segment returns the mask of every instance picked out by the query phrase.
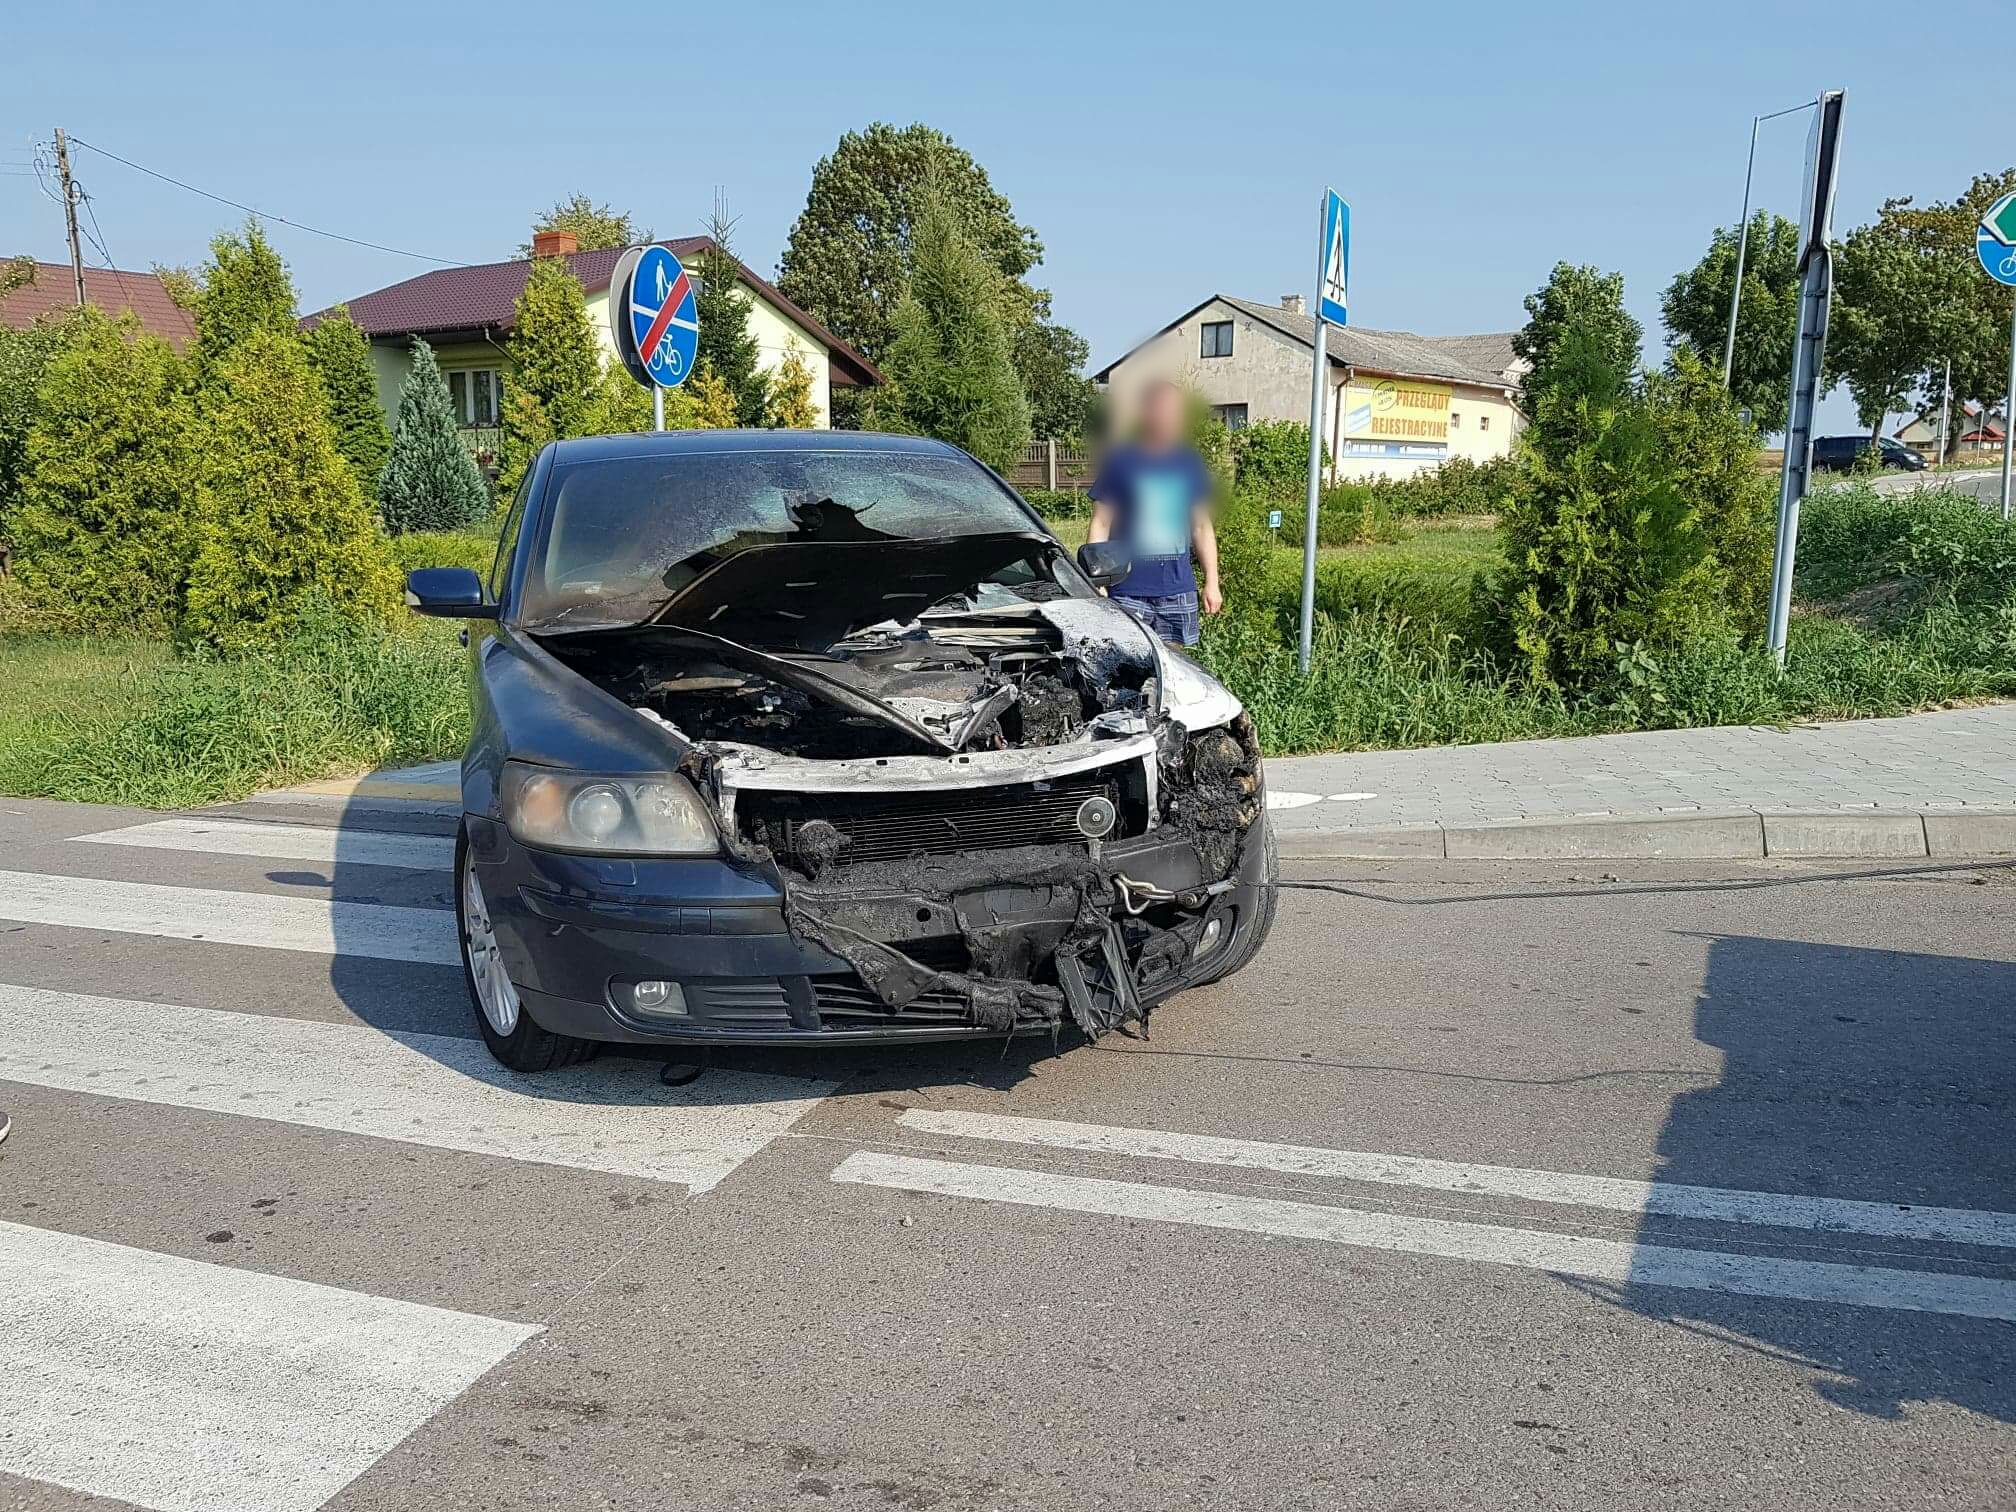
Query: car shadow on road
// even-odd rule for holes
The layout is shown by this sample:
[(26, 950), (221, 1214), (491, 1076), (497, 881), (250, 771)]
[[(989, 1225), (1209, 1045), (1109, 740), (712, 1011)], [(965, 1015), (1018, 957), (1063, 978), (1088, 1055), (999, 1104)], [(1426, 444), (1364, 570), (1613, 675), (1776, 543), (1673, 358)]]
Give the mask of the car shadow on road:
[[(2009, 962), (1736, 936), (1713, 936), (1695, 1015), (1696, 1036), (1725, 1057), (1719, 1081), (1675, 1098), (1659, 1139), (1657, 1183), (2003, 1213), (2016, 1212), (2016, 1098), (2016, 966)], [(1575, 1283), (1637, 1313), (1812, 1369), (1816, 1393), (1839, 1408), (1886, 1419), (1902, 1417), (1913, 1404), (1950, 1403), (2005, 1422), (2016, 1421), (2016, 1323), (1927, 1312), (1748, 1297), (1642, 1283), (1635, 1278), (1617, 1287)], [(1709, 1249), (1839, 1265), (1978, 1276), (2016, 1286), (2016, 1248), (1927, 1241), (1908, 1237), (1802, 1231), (1648, 1216), (1640, 1221), (1636, 1268), (1653, 1269), (1649, 1246)]]
[(687, 1047), (605, 1045), (587, 1063), (556, 1072), (520, 1074), (495, 1064), (482, 1043), (460, 964), (452, 868), (455, 817), (391, 808), (382, 801), (352, 800), (340, 812), (333, 861), (324, 870), (309, 862), (275, 864), (268, 879), (298, 885), (327, 885), (333, 900), (365, 909), (335, 909), (330, 981), (338, 998), (357, 1019), (459, 1073), (537, 1100), (597, 1103), (662, 1103), (669, 1095), (655, 1068), (705, 1069), (677, 1095), (682, 1104), (725, 1107), (804, 1097), (807, 1082), (847, 1082), (853, 1090), (873, 1091), (968, 1083), (1005, 1091), (1054, 1051), (1049, 1037), (963, 1041), (900, 1046), (723, 1047), (706, 1053)]

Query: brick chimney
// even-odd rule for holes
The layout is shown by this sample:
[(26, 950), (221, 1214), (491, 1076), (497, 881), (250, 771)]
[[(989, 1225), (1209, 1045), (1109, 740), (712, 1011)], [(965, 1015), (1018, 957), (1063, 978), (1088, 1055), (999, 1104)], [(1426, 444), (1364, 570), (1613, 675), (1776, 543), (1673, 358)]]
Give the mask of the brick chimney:
[(1303, 296), (1298, 293), (1281, 295), (1280, 305), (1283, 310), (1299, 314), (1305, 313)]
[(536, 231), (532, 240), (533, 255), (537, 258), (558, 257), (574, 254), (578, 249), (578, 238), (575, 232), (563, 230)]

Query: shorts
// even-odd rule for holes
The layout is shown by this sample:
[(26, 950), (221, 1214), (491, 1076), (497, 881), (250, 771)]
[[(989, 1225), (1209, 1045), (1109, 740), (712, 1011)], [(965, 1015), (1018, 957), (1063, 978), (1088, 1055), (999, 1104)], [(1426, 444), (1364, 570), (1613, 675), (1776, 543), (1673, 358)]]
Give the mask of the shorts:
[(1150, 627), (1163, 641), (1184, 646), (1195, 646), (1200, 640), (1200, 618), (1198, 597), (1195, 591), (1178, 594), (1153, 597), (1133, 597), (1114, 593), (1113, 601)]

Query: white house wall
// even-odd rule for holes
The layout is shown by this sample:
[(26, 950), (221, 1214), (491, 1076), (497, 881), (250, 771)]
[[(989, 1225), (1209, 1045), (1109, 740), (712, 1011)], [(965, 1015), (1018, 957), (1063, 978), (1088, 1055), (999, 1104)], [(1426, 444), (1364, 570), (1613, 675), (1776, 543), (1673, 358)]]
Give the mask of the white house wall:
[[(1288, 420), (1306, 424), (1309, 418), (1311, 349), (1270, 325), (1216, 299), (1128, 355), (1110, 371), (1108, 389), (1118, 411), (1125, 414), (1144, 383), (1165, 379), (1180, 383), (1213, 405), (1247, 405), (1249, 421)], [(1447, 454), (1480, 461), (1508, 455), (1522, 420), (1505, 390), (1437, 380), (1451, 390), (1451, 425)], [(1332, 451), (1332, 476), (1345, 479), (1411, 475), (1434, 467), (1438, 462), (1390, 458), (1338, 457), (1341, 428), (1339, 394), (1345, 384), (1345, 370), (1332, 362), (1324, 436)], [(1228, 320), (1234, 326), (1232, 354), (1226, 357), (1202, 358), (1202, 326)]]

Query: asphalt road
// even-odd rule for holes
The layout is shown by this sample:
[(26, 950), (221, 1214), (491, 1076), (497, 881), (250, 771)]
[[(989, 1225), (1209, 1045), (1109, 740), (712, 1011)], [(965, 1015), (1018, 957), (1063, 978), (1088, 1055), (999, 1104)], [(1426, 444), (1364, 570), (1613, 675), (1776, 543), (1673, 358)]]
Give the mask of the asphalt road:
[(1881, 874), (1858, 867), (1290, 867), (1291, 890), (1270, 949), (1240, 978), (1159, 1009), (1148, 1042), (736, 1056), (684, 1091), (661, 1088), (650, 1064), (608, 1057), (542, 1082), (490, 1071), (461, 998), (437, 823), (257, 805), (179, 825), (140, 813), (0, 800), (0, 1102), (15, 1118), (0, 1155), (0, 1508), (166, 1507), (246, 1512), (413, 1508), (1680, 1508), (2009, 1507), (2016, 1498), (2016, 871)]
[(1947, 488), (1970, 496), (1989, 507), (1999, 507), (2000, 493), (2000, 472), (1999, 468), (1942, 474), (1932, 472), (1884, 474), (1874, 482), (1878, 492), (1907, 493), (1929, 488)]

